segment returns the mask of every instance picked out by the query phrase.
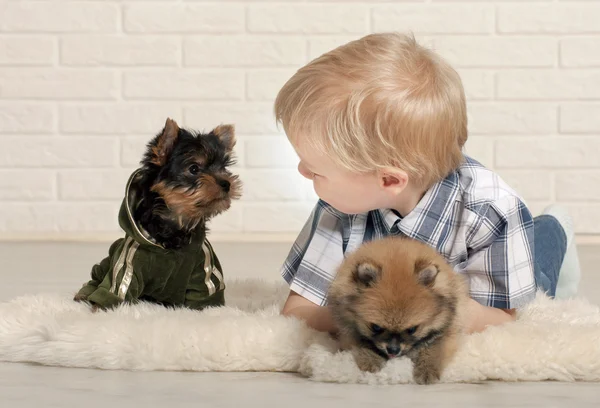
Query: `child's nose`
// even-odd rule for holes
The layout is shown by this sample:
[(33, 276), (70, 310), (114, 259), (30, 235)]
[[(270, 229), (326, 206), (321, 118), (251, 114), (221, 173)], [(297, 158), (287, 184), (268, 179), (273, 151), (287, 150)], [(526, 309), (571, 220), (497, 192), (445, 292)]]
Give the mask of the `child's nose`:
[(298, 170), (301, 175), (310, 180), (312, 180), (313, 177), (313, 173), (308, 170), (301, 161), (298, 165)]

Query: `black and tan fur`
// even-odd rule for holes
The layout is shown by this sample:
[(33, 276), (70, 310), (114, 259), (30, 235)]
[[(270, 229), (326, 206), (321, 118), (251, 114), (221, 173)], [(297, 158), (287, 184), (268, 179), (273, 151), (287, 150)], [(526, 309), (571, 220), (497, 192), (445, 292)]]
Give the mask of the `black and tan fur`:
[(141, 200), (133, 216), (156, 242), (170, 249), (177, 249), (188, 243), (190, 237), (198, 228), (205, 229), (206, 221), (229, 208), (232, 199), (240, 198), (241, 184), (237, 175), (232, 174), (228, 167), (234, 163), (233, 150), (235, 143), (234, 127), (230, 125), (220, 125), (207, 134), (197, 133), (179, 127), (173, 119), (167, 119), (164, 129), (148, 144), (146, 152), (142, 161), (141, 184)]
[(420, 384), (428, 384), (438, 381), (444, 369), (455, 353), (458, 338), (462, 331), (460, 313), (468, 297), (466, 284), (462, 276), (455, 273), (440, 254), (425, 244), (407, 238), (390, 237), (367, 243), (348, 256), (340, 267), (328, 294), (328, 302), (338, 329), (342, 349), (350, 349), (359, 368), (364, 371), (378, 372), (390, 358), (405, 356), (413, 360), (413, 373), (415, 381)]
[(183, 306), (198, 310), (208, 307), (223, 306), (225, 301), (224, 294), (225, 287), (223, 269), (207, 237), (207, 221), (230, 207), (231, 201), (240, 197), (241, 185), (237, 175), (231, 174), (230, 167), (234, 162), (235, 135), (233, 125), (221, 125), (206, 134), (180, 128), (174, 120), (168, 118), (162, 131), (149, 142), (140, 167), (130, 175), (119, 212), (119, 223), (125, 234), (110, 246), (108, 256), (92, 267), (91, 280), (84, 284), (74, 297), (75, 301), (84, 301), (93, 305), (93, 310), (113, 308), (124, 303), (148, 301), (170, 306)]

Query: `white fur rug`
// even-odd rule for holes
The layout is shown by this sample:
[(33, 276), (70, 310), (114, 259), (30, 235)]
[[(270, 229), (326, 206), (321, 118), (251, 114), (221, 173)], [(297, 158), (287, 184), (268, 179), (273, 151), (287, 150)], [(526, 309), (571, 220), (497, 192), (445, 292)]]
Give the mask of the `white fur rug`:
[[(227, 292), (228, 307), (197, 312), (181, 309), (174, 310), (147, 304), (124, 307), (112, 312), (92, 314), (86, 306), (70, 301), (68, 296), (50, 295), (26, 296), (0, 304), (0, 361), (32, 362), (46, 365), (108, 369), (141, 370), (236, 371), (297, 371), (315, 381), (380, 384), (412, 383), (411, 363), (404, 359), (392, 361), (378, 374), (360, 373), (348, 352), (337, 352), (334, 342), (326, 335), (312, 331), (298, 320), (281, 317), (278, 313), (288, 291), (284, 285), (254, 280), (229, 282)], [(582, 299), (567, 301), (550, 300), (540, 293), (535, 302), (520, 312), (518, 321), (466, 337), (462, 348), (441, 379), (445, 382), (478, 382), (484, 380), (524, 381), (558, 380), (563, 381), (600, 381), (600, 309)]]

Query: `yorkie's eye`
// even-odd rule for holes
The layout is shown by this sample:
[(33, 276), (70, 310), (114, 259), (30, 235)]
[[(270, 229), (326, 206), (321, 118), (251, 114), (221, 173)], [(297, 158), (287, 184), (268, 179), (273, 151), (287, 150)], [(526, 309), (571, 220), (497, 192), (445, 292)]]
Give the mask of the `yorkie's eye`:
[(418, 326), (413, 326), (411, 327), (407, 329), (406, 328), (406, 333), (411, 336), (414, 335), (418, 328)]
[(192, 164), (189, 168), (189, 172), (193, 175), (197, 175), (200, 171), (200, 167), (196, 164)]
[(376, 324), (372, 324), (370, 325), (371, 331), (375, 334), (379, 334), (383, 332), (384, 330), (383, 328)]

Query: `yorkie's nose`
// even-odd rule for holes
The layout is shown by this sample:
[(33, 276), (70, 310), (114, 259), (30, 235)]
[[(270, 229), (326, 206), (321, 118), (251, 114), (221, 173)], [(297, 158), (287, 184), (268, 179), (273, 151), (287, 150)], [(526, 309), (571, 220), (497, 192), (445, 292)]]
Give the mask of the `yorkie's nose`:
[(228, 193), (230, 189), (230, 182), (226, 180), (222, 179), (221, 179), (217, 181), (219, 182), (218, 183), (225, 192)]

